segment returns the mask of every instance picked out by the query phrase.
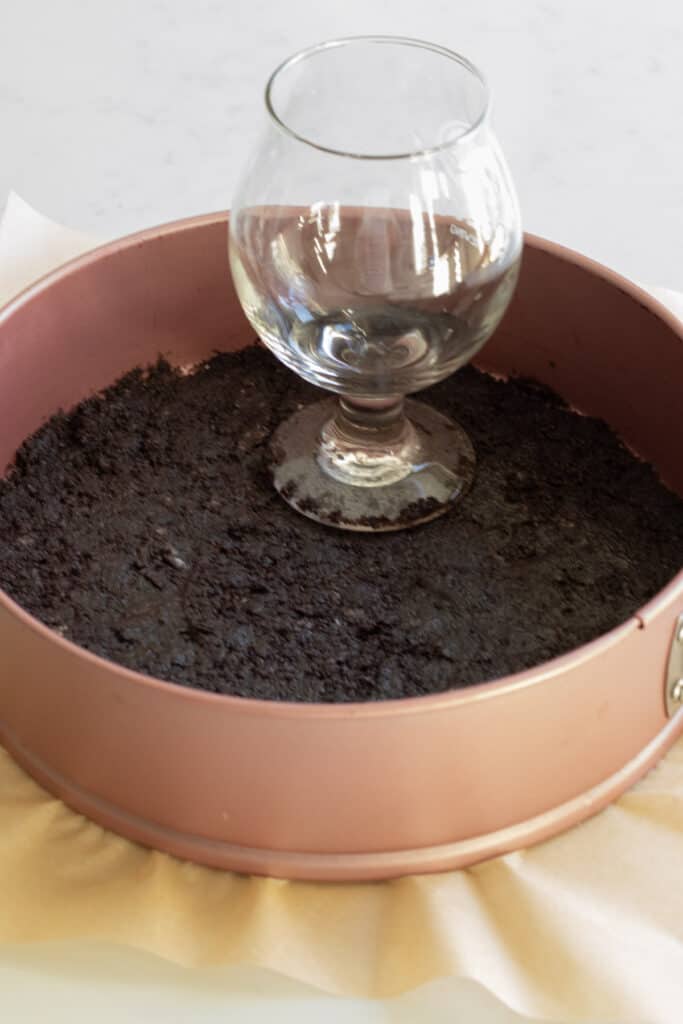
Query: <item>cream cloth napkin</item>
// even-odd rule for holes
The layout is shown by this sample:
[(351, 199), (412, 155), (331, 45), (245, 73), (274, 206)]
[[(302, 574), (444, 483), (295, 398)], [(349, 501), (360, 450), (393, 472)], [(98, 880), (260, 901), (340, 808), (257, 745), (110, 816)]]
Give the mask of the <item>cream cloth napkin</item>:
[[(679, 1024), (683, 1019), (683, 745), (681, 741), (646, 779), (596, 818), (544, 844), (461, 871), (374, 884), (316, 884), (252, 878), (201, 868), (143, 848), (101, 829), (45, 793), (0, 749), (0, 948), (18, 957), (17, 944), (59, 944), (116, 944), (205, 971), (239, 964), (268, 969), (328, 992), (356, 997), (391, 997), (434, 979), (449, 977), (477, 981), (515, 1011), (553, 1020), (631, 1024)], [(0, 295), (29, 281), (55, 261), (88, 248), (90, 242), (43, 219), (13, 196), (0, 227)], [(657, 293), (683, 316), (683, 295)], [(440, 1018), (425, 1011), (425, 1019), (476, 1022), (475, 1013)], [(326, 1009), (317, 1019), (333, 1020)]]

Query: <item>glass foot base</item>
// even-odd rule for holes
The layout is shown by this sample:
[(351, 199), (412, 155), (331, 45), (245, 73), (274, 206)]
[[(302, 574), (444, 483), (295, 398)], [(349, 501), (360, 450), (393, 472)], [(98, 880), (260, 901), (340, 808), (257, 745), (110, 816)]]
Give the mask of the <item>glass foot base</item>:
[(336, 449), (330, 440), (339, 406), (335, 398), (304, 407), (281, 424), (271, 439), (271, 464), (274, 483), (278, 492), (298, 512), (323, 524), (349, 530), (372, 532), (398, 530), (427, 522), (447, 512), (465, 493), (472, 483), (476, 459), (467, 433), (456, 423), (425, 404), (411, 400), (405, 401), (406, 431), (399, 444), (390, 452), (366, 446), (355, 452), (346, 438)]

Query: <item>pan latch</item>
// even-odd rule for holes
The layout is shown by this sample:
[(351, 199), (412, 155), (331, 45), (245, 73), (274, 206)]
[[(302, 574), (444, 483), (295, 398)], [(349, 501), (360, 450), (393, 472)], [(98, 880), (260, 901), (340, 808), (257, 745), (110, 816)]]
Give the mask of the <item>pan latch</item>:
[(683, 613), (678, 617), (675, 627), (668, 664), (665, 699), (668, 717), (672, 717), (679, 709), (683, 708)]

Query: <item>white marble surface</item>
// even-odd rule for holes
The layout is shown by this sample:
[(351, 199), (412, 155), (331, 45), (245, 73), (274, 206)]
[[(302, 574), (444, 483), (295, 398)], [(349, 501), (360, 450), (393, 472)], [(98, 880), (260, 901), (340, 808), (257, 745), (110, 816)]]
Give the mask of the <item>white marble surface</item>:
[(577, 248), (642, 281), (683, 289), (683, 5), (680, 0), (460, 0), (116, 0), (0, 0), (0, 204), (11, 187), (54, 218), (105, 238), (180, 216), (229, 206), (238, 168), (260, 117), (262, 86), (270, 69), (293, 50), (330, 36), (371, 32), (408, 34), (437, 41), (467, 54), (486, 71), (494, 89), (496, 125), (517, 182), (527, 228)]

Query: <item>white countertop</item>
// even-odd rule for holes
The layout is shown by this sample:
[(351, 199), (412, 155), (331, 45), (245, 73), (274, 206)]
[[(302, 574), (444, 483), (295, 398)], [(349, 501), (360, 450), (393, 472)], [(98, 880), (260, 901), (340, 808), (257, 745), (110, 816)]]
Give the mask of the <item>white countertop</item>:
[(584, 252), (641, 281), (683, 289), (683, 6), (679, 0), (460, 0), (116, 0), (0, 0), (0, 205), (11, 187), (55, 219), (106, 238), (188, 214), (229, 207), (238, 170), (262, 116), (262, 87), (269, 71), (292, 51), (328, 37), (376, 32), (411, 35), (436, 41), (470, 56), (486, 72), (494, 91), (495, 123), (517, 183), (526, 227)]

